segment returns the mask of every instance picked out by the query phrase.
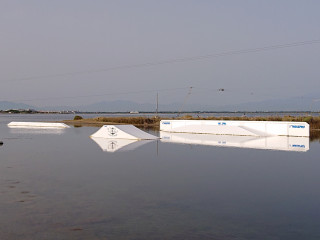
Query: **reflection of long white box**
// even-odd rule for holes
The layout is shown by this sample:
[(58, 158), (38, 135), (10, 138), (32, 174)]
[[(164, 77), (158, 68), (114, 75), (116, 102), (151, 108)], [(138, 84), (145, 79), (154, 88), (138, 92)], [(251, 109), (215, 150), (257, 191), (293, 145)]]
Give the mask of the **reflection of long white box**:
[(160, 130), (170, 132), (197, 133), (201, 133), (223, 135), (253, 136), (290, 136), (309, 137), (309, 124), (305, 122), (293, 122), (271, 121), (246, 121), (202, 120), (161, 120), (160, 125)]
[(275, 136), (264, 137), (250, 136), (240, 136), (224, 135), (202, 134), (182, 133), (178, 133), (160, 132), (161, 141), (165, 142), (198, 145), (229, 147), (245, 148), (262, 149), (275, 150), (290, 151), (305, 152), (309, 150), (309, 138), (301, 137)]

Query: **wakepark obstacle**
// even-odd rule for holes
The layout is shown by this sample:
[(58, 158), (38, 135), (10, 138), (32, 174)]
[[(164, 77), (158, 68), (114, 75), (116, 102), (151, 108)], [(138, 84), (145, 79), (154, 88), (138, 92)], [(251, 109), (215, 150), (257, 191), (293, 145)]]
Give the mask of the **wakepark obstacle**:
[(136, 127), (132, 125), (104, 125), (96, 132), (89, 137), (96, 138), (101, 138), (118, 139), (122, 139), (141, 140), (154, 140), (159, 138), (155, 136), (143, 131)]
[(6, 125), (10, 128), (70, 128), (69, 126), (63, 123), (59, 123), (41, 122), (10, 122), (10, 123)]
[(286, 136), (305, 137), (309, 137), (310, 133), (309, 124), (305, 122), (294, 122), (272, 121), (250, 121), (208, 120), (160, 120), (160, 131), (170, 132), (185, 133), (211, 134), (222, 135), (250, 136)]

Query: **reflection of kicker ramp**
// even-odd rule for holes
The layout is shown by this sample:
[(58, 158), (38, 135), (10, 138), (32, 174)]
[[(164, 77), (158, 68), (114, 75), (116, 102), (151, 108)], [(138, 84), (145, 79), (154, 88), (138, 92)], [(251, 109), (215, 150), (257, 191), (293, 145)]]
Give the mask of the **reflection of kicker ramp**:
[(96, 138), (100, 138), (119, 139), (123, 139), (142, 140), (150, 140), (157, 139), (159, 138), (155, 136), (145, 132), (139, 129), (132, 125), (105, 125), (96, 132), (90, 137)]
[(100, 138), (96, 138), (92, 137), (92, 140), (98, 144), (100, 148), (104, 151), (110, 152), (123, 151), (129, 151), (134, 150), (139, 147), (146, 144), (147, 143), (152, 142), (154, 141), (146, 140), (141, 140), (121, 139), (114, 139)]

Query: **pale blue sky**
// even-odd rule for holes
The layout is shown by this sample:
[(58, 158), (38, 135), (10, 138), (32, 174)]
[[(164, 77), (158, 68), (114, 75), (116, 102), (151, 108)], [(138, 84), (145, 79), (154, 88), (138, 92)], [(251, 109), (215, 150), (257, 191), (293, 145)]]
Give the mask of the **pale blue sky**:
[[(126, 68), (96, 72), (89, 72), (114, 67), (156, 62), (225, 52), (320, 39), (320, 1), (316, 0), (226, 0), (222, 1), (196, 0), (192, 1), (184, 0), (130, 0), (124, 1), (90, 0), (30, 0), (26, 1), (0, 0), (0, 100), (23, 102), (37, 106), (88, 104), (104, 100), (130, 100), (138, 102), (153, 102), (156, 94), (154, 91), (128, 94), (115, 94), (148, 90), (184, 88), (180, 90), (160, 91), (159, 96), (162, 103), (182, 102), (191, 86), (195, 87), (188, 102), (219, 105), (286, 97), (301, 96), (320, 93), (320, 43), (260, 52), (225, 56), (193, 61), (132, 68)], [(217, 92), (218, 88), (225, 88), (225, 92)], [(75, 73), (70, 75), (58, 76), (65, 73)]]

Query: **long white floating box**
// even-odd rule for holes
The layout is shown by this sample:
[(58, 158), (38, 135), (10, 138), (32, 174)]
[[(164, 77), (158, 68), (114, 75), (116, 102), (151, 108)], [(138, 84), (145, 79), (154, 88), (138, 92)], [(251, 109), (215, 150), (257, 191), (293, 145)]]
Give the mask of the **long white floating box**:
[(208, 120), (161, 120), (160, 125), (160, 130), (168, 132), (193, 133), (225, 135), (250, 136), (288, 136), (309, 137), (309, 124), (305, 122), (294, 122), (272, 121), (250, 121)]
[(59, 123), (41, 122), (10, 122), (7, 126), (11, 128), (68, 128), (71, 127), (63, 123)]
[(309, 150), (309, 138), (303, 137), (274, 136), (265, 137), (249, 136), (240, 136), (224, 135), (202, 134), (182, 133), (160, 132), (161, 142), (197, 145), (201, 145), (223, 147), (249, 148), (256, 149), (275, 150), (286, 151), (305, 152)]

